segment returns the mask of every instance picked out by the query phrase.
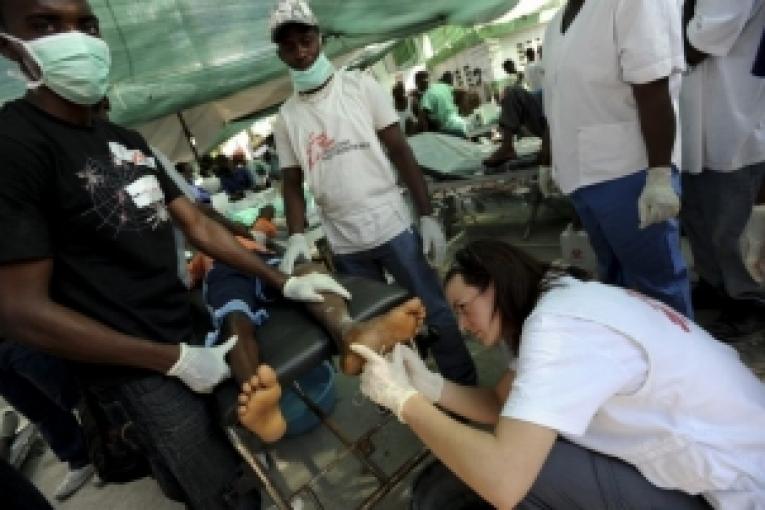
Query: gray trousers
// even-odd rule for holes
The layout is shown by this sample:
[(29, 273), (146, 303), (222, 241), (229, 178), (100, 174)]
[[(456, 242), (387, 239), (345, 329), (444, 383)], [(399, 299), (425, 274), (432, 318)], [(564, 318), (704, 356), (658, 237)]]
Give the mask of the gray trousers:
[[(618, 459), (591, 451), (558, 438), (530, 491), (515, 509), (527, 510), (710, 510), (711, 506), (702, 498), (677, 491), (661, 489), (651, 484), (632, 466)], [(412, 510), (486, 510), (494, 508), (484, 501), (447, 469), (442, 465), (428, 466), (423, 473), (425, 479), (418, 479), (413, 490)]]
[(765, 176), (765, 161), (731, 172), (719, 172), (707, 170), (697, 175), (683, 174), (681, 220), (691, 246), (695, 269), (700, 278), (712, 285), (724, 290), (730, 298), (742, 300), (756, 300), (765, 305), (765, 288), (754, 281), (744, 266), (739, 240), (751, 213), (752, 208)]

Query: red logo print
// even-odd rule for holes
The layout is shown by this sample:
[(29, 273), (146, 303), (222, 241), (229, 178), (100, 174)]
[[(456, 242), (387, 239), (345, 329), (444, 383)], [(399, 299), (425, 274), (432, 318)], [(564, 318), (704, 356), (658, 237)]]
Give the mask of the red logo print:
[(326, 132), (317, 134), (311, 133), (309, 137), (307, 151), (309, 170), (313, 170), (314, 166), (322, 157), (326, 152), (334, 146), (335, 140), (329, 137)]

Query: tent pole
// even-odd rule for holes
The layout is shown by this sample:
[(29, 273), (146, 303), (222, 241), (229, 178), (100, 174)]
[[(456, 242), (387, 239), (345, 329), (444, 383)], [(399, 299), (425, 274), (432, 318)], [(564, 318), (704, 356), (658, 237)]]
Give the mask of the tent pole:
[(197, 163), (201, 162), (197, 149), (195, 145), (192, 141), (193, 136), (189, 129), (187, 124), (181, 112), (177, 112), (176, 114), (182, 128), (187, 141), (194, 157)]

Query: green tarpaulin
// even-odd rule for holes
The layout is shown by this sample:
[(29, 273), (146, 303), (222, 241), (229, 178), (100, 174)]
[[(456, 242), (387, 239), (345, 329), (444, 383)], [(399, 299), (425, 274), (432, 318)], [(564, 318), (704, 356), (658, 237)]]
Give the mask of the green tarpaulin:
[[(267, 83), (286, 73), (286, 68), (277, 58), (267, 30), (267, 21), (275, 0), (91, 0), (91, 4), (101, 23), (102, 32), (113, 53), (110, 96), (113, 120), (126, 125), (135, 126), (207, 103), (225, 98), (242, 90)], [(492, 20), (509, 10), (517, 2), (512, 0), (437, 0), (425, 2), (402, 0), (314, 0), (310, 3), (328, 37), (327, 52), (334, 57), (369, 44), (417, 34), (443, 24), (468, 25)], [(248, 112), (247, 105), (237, 104), (238, 111), (219, 110), (222, 122), (250, 113), (281, 101), (289, 90), (268, 90), (270, 97), (261, 97)], [(5, 69), (0, 69), (0, 102), (24, 93), (20, 83), (6, 76)]]

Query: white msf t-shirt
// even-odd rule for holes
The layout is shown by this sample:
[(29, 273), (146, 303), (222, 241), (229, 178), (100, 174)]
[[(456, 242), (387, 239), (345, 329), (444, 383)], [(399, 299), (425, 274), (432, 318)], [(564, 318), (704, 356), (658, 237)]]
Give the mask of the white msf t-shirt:
[(765, 509), (765, 385), (741, 362), (736, 351), (712, 338), (709, 334), (670, 307), (632, 291), (595, 282), (581, 282), (569, 277), (558, 280), (562, 285), (544, 294), (523, 327), (515, 380), (501, 415), (552, 428), (576, 444), (623, 460), (635, 466), (654, 485), (702, 495), (717, 509)]
[(337, 71), (329, 83), (322, 90), (310, 95), (295, 94), (285, 102), (274, 125), (274, 137), (281, 168), (300, 167), (319, 208), (325, 233), (334, 253), (347, 254), (374, 248), (390, 240), (411, 225), (411, 218), (396, 181), (396, 174), (378, 138), (377, 131), (399, 122), (399, 117), (393, 106), (392, 98), (371, 76), (358, 72)]
[(765, 80), (752, 75), (751, 70), (765, 25), (765, 0), (745, 0), (725, 1), (697, 0), (695, 14), (687, 26), (688, 39), (694, 47), (710, 56), (694, 68), (683, 81), (683, 128), (691, 135), (688, 139), (683, 135), (684, 150), (692, 159), (687, 163), (683, 161), (683, 169), (691, 173), (697, 173), (704, 169), (723, 172), (730, 172), (765, 160)]
[[(585, 2), (565, 34), (561, 34), (562, 8), (553, 18), (546, 28), (543, 84), (544, 107), (551, 138), (553, 176), (562, 191), (568, 194), (582, 187), (622, 177), (646, 168), (648, 164), (647, 154), (631, 84), (644, 84), (666, 77), (670, 77), (670, 90), (676, 112), (681, 73), (685, 67), (679, 0), (600, 0)], [(675, 164), (679, 163), (679, 128), (672, 159)]]

